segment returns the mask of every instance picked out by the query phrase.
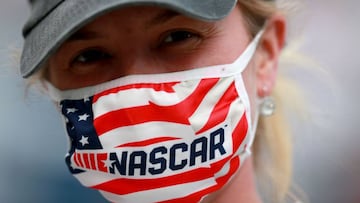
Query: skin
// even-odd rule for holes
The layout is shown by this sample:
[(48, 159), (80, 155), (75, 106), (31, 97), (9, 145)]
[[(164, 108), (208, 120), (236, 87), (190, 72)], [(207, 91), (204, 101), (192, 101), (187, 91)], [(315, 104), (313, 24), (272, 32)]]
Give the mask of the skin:
[[(177, 71), (212, 65), (232, 63), (244, 50), (251, 41), (251, 37), (246, 26), (240, 8), (235, 8), (225, 19), (215, 22), (204, 22), (184, 16), (162, 8), (154, 7), (129, 7), (114, 11), (98, 18), (84, 27), (67, 40), (49, 60), (49, 66), (46, 72), (46, 79), (59, 89), (65, 90), (89, 86), (112, 80), (124, 76), (132, 74), (160, 73)], [(285, 40), (286, 22), (282, 15), (275, 14), (269, 19), (255, 55), (243, 74), (244, 81), (251, 101), (252, 109), (254, 109), (256, 98), (270, 95), (275, 83), (279, 55)], [(250, 157), (243, 165), (230, 183), (223, 189), (209, 196), (204, 202), (224, 203), (233, 202), (243, 202), (256, 203), (261, 202), (255, 186), (253, 163)]]

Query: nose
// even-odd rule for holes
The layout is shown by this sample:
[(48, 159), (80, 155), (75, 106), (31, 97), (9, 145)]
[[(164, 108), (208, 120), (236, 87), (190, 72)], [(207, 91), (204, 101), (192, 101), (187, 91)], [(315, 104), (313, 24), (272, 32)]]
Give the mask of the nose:
[(162, 73), (166, 72), (166, 69), (159, 59), (154, 56), (154, 54), (148, 53), (146, 51), (142, 51), (130, 50), (125, 54), (120, 57), (117, 62), (116, 75), (121, 76), (133, 75), (138, 74), (151, 74)]

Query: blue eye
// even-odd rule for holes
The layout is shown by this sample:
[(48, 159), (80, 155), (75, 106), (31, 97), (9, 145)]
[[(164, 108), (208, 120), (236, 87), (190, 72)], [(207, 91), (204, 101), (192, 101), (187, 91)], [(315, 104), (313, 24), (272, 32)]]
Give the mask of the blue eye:
[(108, 59), (112, 56), (111, 55), (99, 49), (89, 49), (84, 51), (83, 51), (72, 60), (72, 64), (89, 64), (103, 61), (104, 60)]
[(166, 36), (163, 41), (165, 43), (171, 43), (184, 41), (190, 39), (194, 37), (198, 37), (197, 35), (188, 31), (173, 31)]

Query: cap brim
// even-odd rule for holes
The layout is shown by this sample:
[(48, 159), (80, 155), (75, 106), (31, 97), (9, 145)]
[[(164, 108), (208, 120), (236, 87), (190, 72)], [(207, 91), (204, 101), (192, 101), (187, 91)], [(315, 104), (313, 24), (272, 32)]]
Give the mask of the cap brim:
[(44, 65), (47, 60), (59, 47), (66, 39), (83, 26), (91, 21), (100, 15), (121, 7), (142, 5), (157, 6), (164, 7), (194, 18), (207, 21), (215, 21), (223, 18), (228, 15), (236, 3), (236, 0), (209, 0), (205, 1), (183, 0), (80, 0), (70, 1), (64, 1), (53, 10), (32, 29), (26, 37), (21, 58), (21, 75), (26, 78), (31, 75)]

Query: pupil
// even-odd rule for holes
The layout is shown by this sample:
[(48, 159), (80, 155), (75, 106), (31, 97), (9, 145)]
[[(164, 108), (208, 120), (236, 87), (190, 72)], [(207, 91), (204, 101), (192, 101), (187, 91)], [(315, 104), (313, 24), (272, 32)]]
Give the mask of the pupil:
[(107, 57), (107, 55), (103, 52), (95, 50), (90, 50), (83, 53), (83, 54), (79, 56), (78, 61), (82, 62), (87, 63), (99, 60)]
[(174, 42), (183, 40), (191, 37), (192, 36), (189, 32), (183, 31), (179, 31), (172, 34), (172, 39)]

